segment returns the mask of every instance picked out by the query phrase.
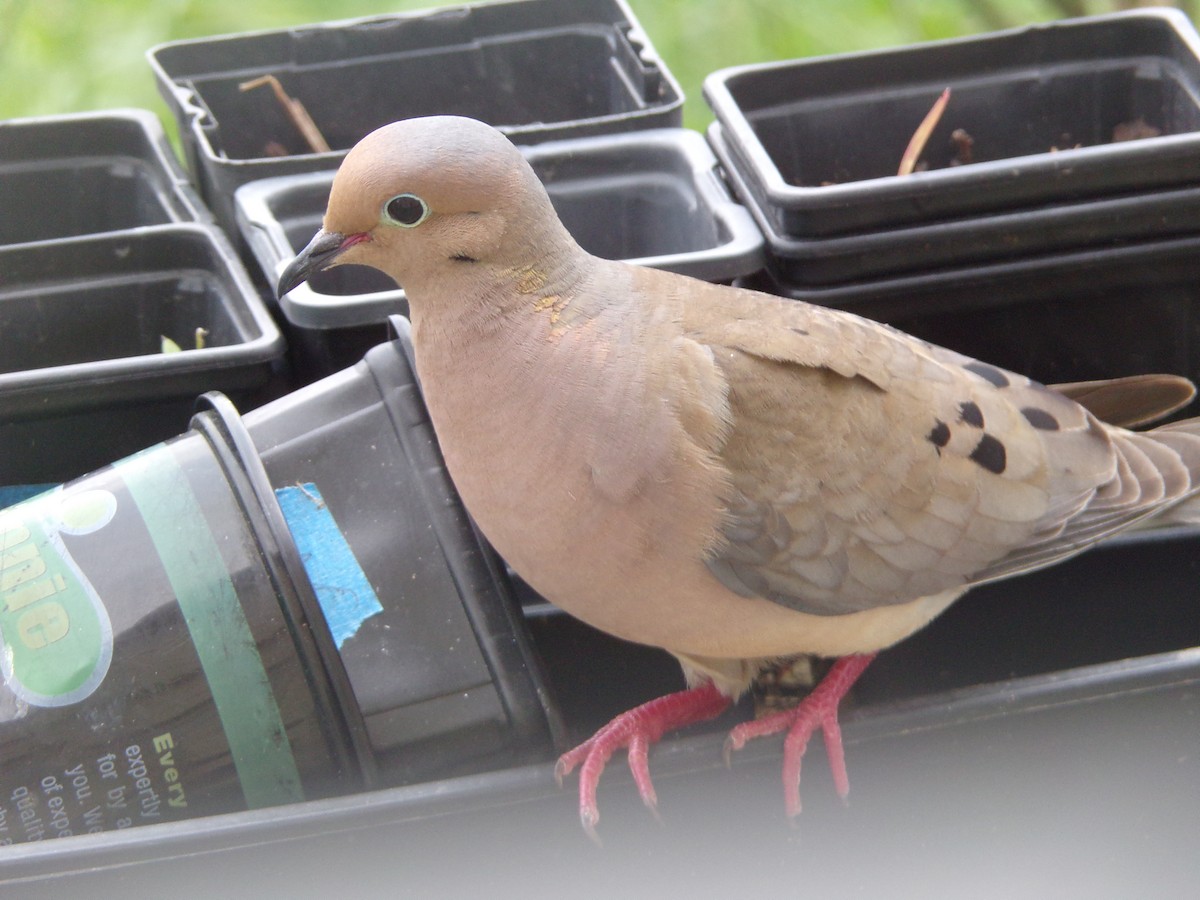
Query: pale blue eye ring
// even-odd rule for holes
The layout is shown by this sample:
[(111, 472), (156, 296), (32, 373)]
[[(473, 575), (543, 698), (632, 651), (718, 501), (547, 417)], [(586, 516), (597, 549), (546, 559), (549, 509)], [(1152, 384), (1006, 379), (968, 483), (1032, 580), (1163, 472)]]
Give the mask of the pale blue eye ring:
[(428, 217), (430, 210), (424, 200), (411, 193), (401, 193), (389, 199), (384, 206), (384, 216), (388, 221), (401, 226), (409, 228), (419, 225)]

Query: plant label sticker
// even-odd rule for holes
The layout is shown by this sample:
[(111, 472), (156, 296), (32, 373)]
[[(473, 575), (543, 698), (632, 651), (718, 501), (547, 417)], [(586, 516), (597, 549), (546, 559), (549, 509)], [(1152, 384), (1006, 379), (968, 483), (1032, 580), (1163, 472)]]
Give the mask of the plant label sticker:
[(66, 548), (61, 535), (84, 535), (100, 530), (113, 519), (118, 501), (108, 490), (86, 490), (74, 493), (59, 488), (0, 512), (0, 677), (20, 700), (37, 707), (57, 707), (77, 703), (93, 693), (106, 676), (113, 654), (113, 632), (109, 615), (97, 591)]

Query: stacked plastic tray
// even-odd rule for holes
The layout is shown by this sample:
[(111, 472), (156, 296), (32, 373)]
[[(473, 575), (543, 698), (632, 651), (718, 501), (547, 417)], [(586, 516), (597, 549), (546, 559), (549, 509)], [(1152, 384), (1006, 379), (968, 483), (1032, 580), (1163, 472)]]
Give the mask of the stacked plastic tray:
[[(522, 144), (681, 123), (682, 92), (641, 31), (624, 0), (511, 0), (262, 32), (175, 42), (156, 47), (147, 54), (160, 90), (178, 121), (188, 163), (204, 197), (230, 232), (234, 231), (233, 193), (240, 184), (268, 177), (336, 168), (343, 155), (365, 134), (394, 120), (437, 113), (467, 115), (489, 122)], [(276, 77), (286, 94), (300, 101), (330, 149), (315, 149), (301, 136), (270, 88), (246, 89), (246, 85), (263, 76)]]
[[(741, 199), (750, 207), (768, 242), (771, 276), (783, 291), (862, 282), (1073, 249), (1106, 247), (1194, 232), (1200, 222), (1200, 39), (1186, 17), (1174, 10), (1150, 10), (1068, 21), (891, 50), (746, 66), (714, 73), (706, 81), (705, 94), (717, 117), (709, 136)], [(903, 153), (926, 114), (946, 87), (951, 95), (914, 173), (897, 175)]]
[(156, 117), (132, 110), (0, 122), (0, 403), (0, 489), (70, 478), (180, 432), (186, 425), (197, 393), (220, 388), (243, 400), (267, 385), (284, 352), (282, 339), (224, 232), (215, 227), (176, 161)]
[[(333, 172), (350, 147), (369, 131), (394, 120), (433, 113), (467, 115), (488, 121), (522, 146), (553, 194), (560, 214), (575, 237), (591, 251), (725, 282), (760, 269), (763, 237), (743, 208), (731, 201), (711, 152), (697, 136), (680, 128), (683, 96), (623, 0), (520, 0), (171, 43), (148, 53), (162, 93), (177, 119), (192, 176), (220, 222), (245, 243), (269, 284), (318, 228)], [(356, 362), (367, 348), (385, 339), (387, 315), (406, 311), (402, 293), (383, 276), (351, 268), (321, 275), (283, 299), (280, 310), (300, 379), (309, 380)], [(307, 143), (269, 85), (247, 88), (263, 77), (274, 78), (284, 93), (300, 102), (329, 149)], [(612, 214), (601, 228), (600, 204)]]

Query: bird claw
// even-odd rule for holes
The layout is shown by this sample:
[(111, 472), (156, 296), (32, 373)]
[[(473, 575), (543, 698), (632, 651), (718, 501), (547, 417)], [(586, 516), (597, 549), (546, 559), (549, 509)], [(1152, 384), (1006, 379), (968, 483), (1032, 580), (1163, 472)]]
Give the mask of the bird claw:
[[(584, 831), (596, 844), (601, 844), (596, 828), (600, 818), (595, 796), (600, 776), (615, 750), (626, 747), (629, 768), (643, 802), (660, 823), (656, 793), (649, 773), (648, 750), (666, 731), (713, 718), (722, 712), (731, 702), (709, 682), (698, 687), (660, 697), (617, 716), (585, 742), (561, 755), (553, 770), (560, 787), (565, 776), (580, 767), (580, 818)], [(821, 727), (838, 795), (845, 799), (849, 788), (837, 712), (839, 703), (873, 658), (873, 654), (840, 658), (819, 685), (796, 708), (735, 726), (728, 734), (723, 750), (726, 766), (730, 766), (733, 753), (755, 738), (787, 730), (784, 749), (783, 774), (786, 813), (790, 822), (801, 812), (799, 789), (802, 758), (813, 733)]]
[(603, 842), (596, 829), (599, 818), (598, 809), (593, 806), (590, 810), (581, 809), (580, 814), (581, 825), (588, 838), (599, 847), (603, 848)]
[(818, 686), (794, 708), (741, 724), (731, 729), (724, 746), (725, 761), (729, 766), (733, 751), (742, 749), (749, 740), (787, 730), (784, 746), (782, 773), (786, 816), (793, 824), (802, 809), (799, 791), (802, 759), (812, 736), (817, 728), (821, 728), (836, 791), (844, 803), (850, 790), (838, 715), (838, 706), (850, 688), (874, 658), (872, 654), (846, 657), (838, 660)]
[(596, 792), (600, 777), (608, 761), (617, 749), (626, 748), (629, 767), (643, 803), (660, 823), (656, 793), (649, 773), (648, 754), (650, 745), (658, 741), (666, 731), (715, 717), (731, 702), (710, 683), (699, 687), (667, 695), (634, 708), (616, 717), (589, 739), (560, 756), (555, 766), (555, 777), (560, 785), (566, 775), (580, 766), (580, 815), (583, 828), (591, 839), (600, 843), (596, 828), (599, 819)]
[(742, 748), (735, 746), (731, 736), (727, 736), (722, 748), (722, 758), (724, 765), (727, 770), (732, 768), (732, 753)]

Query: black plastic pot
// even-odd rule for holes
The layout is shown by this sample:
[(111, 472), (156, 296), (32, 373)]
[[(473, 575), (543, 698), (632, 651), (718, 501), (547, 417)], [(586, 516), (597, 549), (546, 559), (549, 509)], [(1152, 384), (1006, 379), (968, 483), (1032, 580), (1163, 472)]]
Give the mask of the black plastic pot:
[[(521, 143), (681, 123), (682, 91), (652, 48), (624, 0), (511, 0), (280, 30), (176, 42), (153, 47), (148, 54), (159, 88), (178, 121), (192, 175), (220, 221), (234, 233), (233, 191), (240, 185), (260, 178), (334, 168), (348, 149), (369, 131), (398, 119), (437, 113), (468, 114), (497, 126)], [(313, 153), (268, 88), (243, 93), (238, 85), (262, 75), (277, 75), (288, 94), (302, 102), (332, 151)]]
[[(703, 91), (724, 129), (730, 160), (780, 234), (794, 238), (821, 237), (1197, 183), (1196, 157), (1200, 149), (1200, 39), (1186, 17), (1176, 10), (1143, 10), (1047, 24), (897, 49), (738, 67), (709, 75)], [(929, 170), (898, 178), (895, 173), (911, 136), (944, 87), (953, 95), (925, 150)], [(973, 163), (954, 166), (953, 130), (964, 129), (973, 140)], [(1159, 136), (1114, 143), (1114, 131), (1140, 123), (1158, 130)]]
[[(416, 382), (406, 320), (396, 320), (401, 337), (372, 349), (359, 364), (246, 414), (245, 425), (270, 485), (276, 490), (327, 619), (338, 624), (343, 639), (339, 649), (365, 723), (368, 743), (385, 781), (396, 783), (499, 768), (547, 756), (557, 721), (502, 568), (476, 535), (446, 473)], [(347, 545), (361, 570), (361, 578), (346, 564), (329, 552), (330, 543)]]
[(370, 787), (494, 770), (549, 756), (556, 720), (503, 572), (476, 536), (448, 480), (416, 387), (405, 334), (373, 350), (360, 365), (258, 409), (242, 420), (224, 395), (208, 394), (188, 433), (0, 513), (5, 578), (0, 583), (0, 637), (6, 660), (0, 692), (0, 841), (25, 842), (288, 803)]
[[(212, 388), (246, 398), (267, 387), (284, 353), (282, 338), (225, 236), (212, 226), (175, 224), (0, 248), (0, 388), (0, 485), (64, 481), (179, 433), (187, 425), (195, 395)], [(164, 354), (162, 337), (170, 338), (181, 348), (195, 348), (197, 327), (205, 330), (204, 348)]]
[[(556, 141), (522, 149), (547, 188), (558, 214), (581, 245), (594, 254), (678, 272), (713, 281), (727, 281), (759, 271), (763, 263), (763, 238), (747, 211), (733, 200), (716, 171), (716, 159), (699, 134), (682, 129), (656, 129), (637, 133)], [(324, 374), (353, 363), (370, 346), (382, 339), (387, 315), (408, 312), (405, 296), (387, 276), (363, 266), (340, 266), (319, 274), (281, 299), (281, 311), (294, 330), (293, 355), (300, 359), (301, 378)], [(320, 227), (334, 173), (330, 171), (272, 179), (243, 186), (236, 194), (239, 228), (269, 283), (274, 284), (282, 270)]]
[(212, 218), (191, 186), (168, 143), (158, 118), (148, 111), (131, 109), (0, 121), (0, 245), (47, 240), (128, 229), (141, 226), (208, 220)]
[(766, 239), (767, 267), (776, 283), (788, 290), (834, 286), (885, 278), (926, 274), (942, 269), (1013, 260), (1074, 249), (1101, 250), (1147, 240), (1200, 233), (1200, 185), (982, 215), (967, 219), (921, 224), (854, 235), (801, 239), (782, 235), (767, 210), (763, 209), (733, 162), (719, 123), (712, 123), (707, 133), (736, 196), (746, 204)]
[(375, 782), (362, 722), (308, 584), (269, 490), (256, 491), (261, 477), (245, 453), (247, 438), (224, 398), (181, 436), (0, 513), (4, 579), (0, 581), (0, 640), (6, 660), (0, 692), (0, 842), (32, 842), (287, 803), (356, 790)]

